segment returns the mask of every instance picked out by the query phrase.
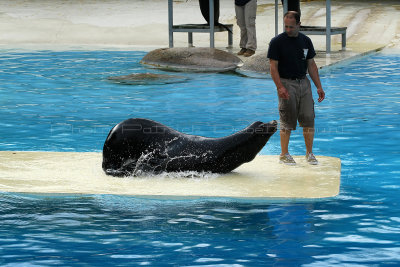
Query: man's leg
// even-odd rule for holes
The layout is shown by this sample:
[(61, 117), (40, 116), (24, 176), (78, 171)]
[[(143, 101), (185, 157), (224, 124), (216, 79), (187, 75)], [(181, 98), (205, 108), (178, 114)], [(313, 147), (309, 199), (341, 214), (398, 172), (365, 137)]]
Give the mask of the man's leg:
[(288, 147), (291, 133), (291, 130), (283, 129), (281, 127), (280, 132), (281, 150), (281, 156), (282, 156), (289, 153), (288, 151)]
[(310, 81), (306, 78), (306, 79), (302, 80), (301, 85), (302, 98), (301, 99), (299, 114), (299, 122), (303, 129), (303, 133), (306, 149), (306, 155), (312, 153), (314, 136), (315, 131), (314, 124), (315, 116), (314, 105), (314, 101), (312, 96), (311, 87)]
[(282, 127), (280, 131), (281, 143), (281, 154), (279, 158), (279, 163), (283, 163), (287, 165), (296, 165), (296, 162), (288, 152), (288, 147), (291, 131), (283, 128)]
[(313, 128), (305, 127), (303, 128), (303, 132), (306, 148), (307, 152), (306, 153), (306, 159), (308, 163), (312, 165), (316, 165), (318, 164), (318, 160), (317, 160), (312, 152), (313, 142), (315, 129)]
[(246, 48), (247, 40), (248, 42), (247, 35), (247, 31), (245, 21), (244, 7), (239, 6), (235, 5), (235, 9), (237, 24), (239, 26), (240, 30), (240, 42), (239, 44), (240, 48)]
[(310, 153), (312, 153), (313, 144), (314, 136), (315, 129), (314, 128), (304, 127), (303, 130), (303, 134), (305, 142), (306, 150), (306, 155)]
[(283, 85), (287, 90), (289, 94), (289, 99), (283, 99), (278, 96), (279, 102), (278, 106), (281, 126), (280, 129), (281, 153), (281, 157), (286, 154), (289, 154), (288, 150), (289, 140), (291, 135), (291, 131), (296, 129), (297, 121), (297, 116), (296, 109), (297, 111), (297, 106), (296, 88), (294, 88), (295, 83), (293, 81), (281, 78), (281, 81)]
[(257, 47), (256, 30), (256, 20), (257, 4), (257, 0), (252, 0), (246, 4), (244, 10), (244, 15), (247, 34), (247, 41), (246, 48), (251, 50), (256, 51)]

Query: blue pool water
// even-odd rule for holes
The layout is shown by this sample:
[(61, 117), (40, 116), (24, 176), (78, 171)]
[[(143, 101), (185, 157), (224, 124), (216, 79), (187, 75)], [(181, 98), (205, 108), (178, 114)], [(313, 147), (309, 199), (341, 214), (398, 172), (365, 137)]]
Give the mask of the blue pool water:
[[(0, 266), (45, 266), (58, 265), (99, 266), (122, 265), (227, 266), (396, 266), (400, 264), (400, 209), (399, 205), (400, 169), (399, 141), (400, 137), (400, 54), (376, 54), (324, 72), (320, 77), (327, 96), (326, 101), (316, 105), (317, 120), (315, 151), (317, 155), (340, 157), (342, 161), (341, 189), (338, 197), (315, 200), (252, 200), (217, 198), (208, 198), (185, 200), (157, 199), (110, 195), (61, 195), (0, 193)], [(0, 150), (61, 151), (100, 151), (110, 128), (120, 121), (130, 117), (141, 117), (156, 120), (185, 133), (215, 137), (229, 135), (257, 120), (267, 121), (278, 118), (276, 95), (273, 83), (270, 79), (251, 79), (232, 74), (182, 73), (189, 81), (174, 84), (124, 85), (109, 82), (106, 77), (141, 72), (162, 72), (145, 68), (138, 63), (145, 53), (116, 51), (66, 52), (43, 51), (37, 52), (2, 51), (0, 58)], [(292, 154), (304, 154), (303, 138), (299, 130), (293, 134), (290, 146)], [(261, 153), (266, 154), (279, 154), (279, 135), (275, 133)]]

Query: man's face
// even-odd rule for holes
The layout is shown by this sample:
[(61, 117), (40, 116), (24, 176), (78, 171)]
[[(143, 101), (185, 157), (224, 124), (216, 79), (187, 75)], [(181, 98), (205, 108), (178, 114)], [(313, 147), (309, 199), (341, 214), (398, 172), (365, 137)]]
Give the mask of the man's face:
[(298, 35), (299, 30), (300, 26), (300, 22), (299, 24), (296, 24), (296, 22), (295, 18), (291, 17), (286, 17), (284, 18), (285, 32), (289, 35), (287, 36), (293, 37), (297, 37)]

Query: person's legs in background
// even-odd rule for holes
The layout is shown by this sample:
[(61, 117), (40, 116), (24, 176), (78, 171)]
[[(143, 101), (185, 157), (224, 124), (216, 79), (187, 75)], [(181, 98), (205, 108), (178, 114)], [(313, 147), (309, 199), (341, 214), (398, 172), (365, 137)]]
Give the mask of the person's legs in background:
[(239, 6), (235, 5), (235, 9), (237, 24), (239, 26), (240, 30), (240, 41), (239, 45), (241, 49), (238, 54), (238, 55), (242, 55), (246, 52), (247, 36), (247, 30), (245, 22), (245, 6)]
[(244, 11), (246, 28), (247, 36), (246, 52), (244, 54), (245, 58), (246, 57), (254, 55), (257, 48), (256, 29), (256, 20), (257, 4), (257, 0), (251, 0), (251, 1), (247, 3), (244, 7), (245, 7)]

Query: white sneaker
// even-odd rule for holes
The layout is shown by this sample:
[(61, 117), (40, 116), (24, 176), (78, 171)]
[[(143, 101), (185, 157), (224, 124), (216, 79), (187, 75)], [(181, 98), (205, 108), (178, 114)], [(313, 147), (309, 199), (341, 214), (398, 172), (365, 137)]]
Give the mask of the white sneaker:
[(318, 165), (318, 161), (315, 157), (313, 153), (308, 153), (307, 155), (306, 153), (306, 158), (307, 162), (311, 165)]
[(296, 165), (296, 162), (295, 161), (289, 153), (285, 153), (287, 154), (281, 155), (279, 159), (280, 159), (279, 163), (282, 163), (288, 165)]

